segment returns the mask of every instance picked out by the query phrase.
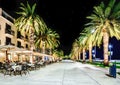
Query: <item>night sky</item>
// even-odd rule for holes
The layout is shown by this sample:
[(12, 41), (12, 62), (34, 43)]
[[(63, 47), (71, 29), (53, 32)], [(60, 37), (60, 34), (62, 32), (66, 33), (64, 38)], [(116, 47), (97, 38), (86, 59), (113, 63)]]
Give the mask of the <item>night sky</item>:
[[(83, 28), (83, 25), (87, 22), (85, 17), (91, 14), (93, 10), (92, 11), (94, 5), (100, 4), (101, 1), (103, 1), (105, 2), (110, 0), (28, 0), (28, 2), (32, 5), (34, 4), (32, 3), (37, 3), (36, 13), (40, 15), (43, 19), (47, 25), (49, 27), (55, 30), (56, 30), (57, 34), (58, 32), (60, 36), (60, 43), (61, 43), (59, 48), (63, 50), (66, 53), (64, 54), (69, 54), (71, 50), (72, 44), (75, 39), (78, 38), (79, 34)], [(0, 7), (1, 7), (12, 16), (15, 17), (16, 17), (15, 11), (17, 11), (19, 6), (21, 2), (26, 3), (27, 0), (0, 0)]]

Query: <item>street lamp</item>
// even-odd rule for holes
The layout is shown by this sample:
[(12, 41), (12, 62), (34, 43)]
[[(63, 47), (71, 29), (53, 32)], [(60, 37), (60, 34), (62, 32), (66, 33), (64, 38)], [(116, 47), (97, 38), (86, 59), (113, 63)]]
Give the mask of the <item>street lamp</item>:
[(113, 45), (111, 44), (109, 44), (110, 56), (110, 61), (111, 59), (112, 54), (113, 56), (113, 51), (111, 50), (113, 47)]
[(92, 51), (94, 59), (96, 60), (96, 45)]

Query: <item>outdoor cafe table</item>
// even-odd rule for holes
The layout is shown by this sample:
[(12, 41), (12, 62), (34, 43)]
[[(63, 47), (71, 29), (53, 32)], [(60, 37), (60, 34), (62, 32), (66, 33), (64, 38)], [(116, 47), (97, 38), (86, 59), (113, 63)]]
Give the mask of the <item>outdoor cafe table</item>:
[(30, 66), (34, 66), (34, 64), (30, 63), (26, 65)]
[(22, 66), (20, 65), (15, 65), (13, 66), (12, 67), (12, 68), (15, 72), (17, 69), (22, 70)]
[(30, 70), (34, 70), (35, 68), (35, 64), (29, 63), (30, 64), (26, 64), (30, 67)]

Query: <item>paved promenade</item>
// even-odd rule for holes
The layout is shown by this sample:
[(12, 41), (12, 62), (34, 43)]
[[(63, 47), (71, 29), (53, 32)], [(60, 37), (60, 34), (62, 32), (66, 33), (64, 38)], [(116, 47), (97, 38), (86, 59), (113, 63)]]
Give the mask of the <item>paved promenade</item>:
[(52, 65), (47, 65), (47, 66), (38, 70), (32, 71), (31, 70), (30, 74), (25, 75), (21, 76), (17, 75), (19, 76), (7, 76), (9, 75), (3, 76), (1, 73), (0, 76), (0, 85), (120, 85), (120, 76), (117, 75), (117, 78), (114, 78), (106, 76), (105, 74), (109, 73), (108, 69), (98, 68), (95, 67), (91, 65), (86, 64), (82, 64), (77, 62), (63, 61), (63, 62), (51, 64)]

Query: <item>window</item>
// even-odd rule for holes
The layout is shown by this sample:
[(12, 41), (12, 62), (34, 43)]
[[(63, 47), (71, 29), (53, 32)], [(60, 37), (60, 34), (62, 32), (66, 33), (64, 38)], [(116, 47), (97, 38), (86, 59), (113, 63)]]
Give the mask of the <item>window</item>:
[(10, 25), (6, 24), (6, 28), (5, 33), (6, 33), (10, 34), (14, 36), (14, 33), (16, 33), (12, 30)]
[(20, 34), (21, 35), (19, 30), (17, 33), (17, 38), (20, 38)]
[(28, 44), (26, 44), (26, 48), (28, 48)]
[(20, 31), (18, 31), (17, 34), (17, 38), (23, 39), (25, 37), (21, 35)]
[(11, 26), (7, 24), (6, 23), (6, 28), (5, 33), (11, 34)]
[(17, 43), (17, 47), (20, 47), (21, 49), (21, 42), (18, 41)]
[(11, 38), (7, 37), (6, 38), (6, 45), (9, 45), (11, 42)]

